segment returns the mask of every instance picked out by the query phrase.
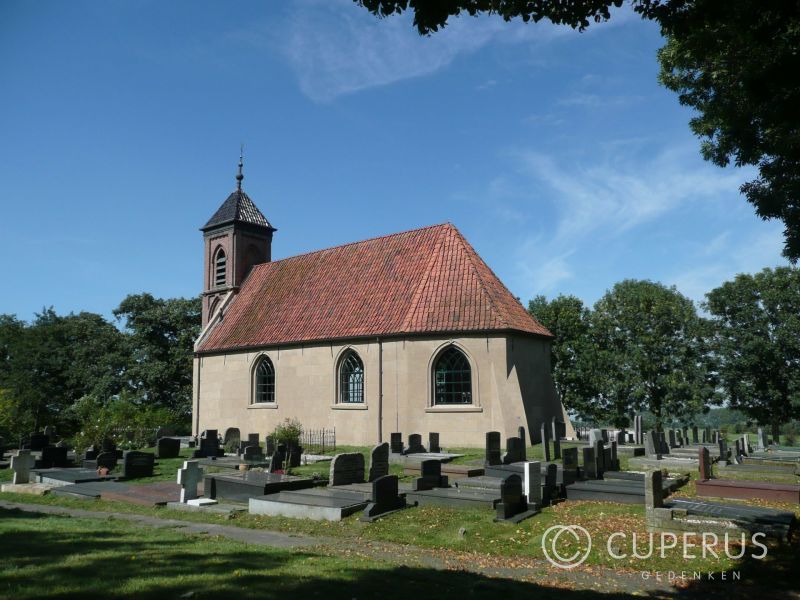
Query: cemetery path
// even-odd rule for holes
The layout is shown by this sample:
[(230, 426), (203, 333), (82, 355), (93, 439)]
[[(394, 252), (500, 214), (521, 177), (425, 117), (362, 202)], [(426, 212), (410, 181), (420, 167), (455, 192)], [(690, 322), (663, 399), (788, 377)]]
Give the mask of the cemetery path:
[(605, 594), (613, 594), (637, 596), (646, 595), (660, 597), (673, 595), (677, 591), (665, 580), (643, 579), (640, 572), (624, 572), (601, 567), (584, 567), (570, 571), (555, 569), (546, 561), (539, 559), (484, 555), (424, 548), (416, 546), (370, 540), (315, 537), (265, 530), (161, 518), (142, 515), (0, 501), (0, 507), (22, 511), (96, 519), (117, 519), (136, 523), (155, 528), (171, 528), (183, 533), (195, 535), (215, 535), (246, 543), (288, 549), (314, 547), (315, 551), (333, 556), (345, 556), (370, 561), (382, 561), (405, 567), (422, 567), (430, 569), (464, 571), (491, 577), (524, 581), (552, 587), (574, 590), (601, 591)]

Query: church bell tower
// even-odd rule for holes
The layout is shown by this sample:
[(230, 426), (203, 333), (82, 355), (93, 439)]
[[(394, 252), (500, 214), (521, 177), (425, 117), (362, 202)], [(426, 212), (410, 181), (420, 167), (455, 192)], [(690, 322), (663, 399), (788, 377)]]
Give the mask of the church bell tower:
[(243, 158), (241, 154), (236, 179), (236, 188), (201, 229), (204, 237), (204, 284), (202, 298), (202, 326), (205, 327), (221, 306), (224, 300), (229, 294), (236, 293), (254, 265), (271, 261), (272, 234), (277, 230), (271, 225), (242, 188), (243, 174)]

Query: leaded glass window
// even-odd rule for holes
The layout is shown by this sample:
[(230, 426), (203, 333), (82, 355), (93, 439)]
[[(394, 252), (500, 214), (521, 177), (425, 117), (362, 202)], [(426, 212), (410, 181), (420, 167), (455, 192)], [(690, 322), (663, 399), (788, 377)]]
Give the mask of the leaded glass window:
[(471, 367), (464, 353), (454, 346), (449, 346), (437, 359), (434, 368), (434, 404), (438, 405), (443, 404), (472, 404)]
[(339, 390), (339, 403), (364, 403), (364, 369), (363, 364), (359, 356), (354, 351), (348, 351), (340, 363)]
[(255, 392), (254, 403), (275, 403), (275, 372), (273, 364), (269, 357), (264, 356), (260, 361), (256, 369), (255, 378)]

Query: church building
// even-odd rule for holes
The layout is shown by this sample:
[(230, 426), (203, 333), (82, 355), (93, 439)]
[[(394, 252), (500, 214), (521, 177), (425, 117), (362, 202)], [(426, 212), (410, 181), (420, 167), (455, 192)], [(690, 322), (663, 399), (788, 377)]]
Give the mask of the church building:
[(272, 261), (273, 227), (242, 188), (242, 165), (240, 160), (236, 189), (204, 226), (204, 289), (202, 297), (202, 330), (194, 350), (193, 431), (234, 428), (263, 435), (287, 418), (298, 419), (306, 429), (335, 428), (338, 445), (369, 445), (388, 440), (392, 432), (417, 433), (439, 432), (442, 447), (483, 446), (486, 431), (499, 430), (504, 437), (515, 435), (519, 426), (524, 426), (536, 442), (541, 424), (555, 417), (573, 430), (556, 394), (550, 372), (550, 331), (534, 320), (451, 223), (438, 224)]

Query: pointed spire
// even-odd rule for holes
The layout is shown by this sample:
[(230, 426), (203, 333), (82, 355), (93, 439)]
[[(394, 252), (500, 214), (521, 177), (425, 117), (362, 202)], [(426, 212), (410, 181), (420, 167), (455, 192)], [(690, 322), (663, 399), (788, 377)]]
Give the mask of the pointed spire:
[(242, 181), (244, 177), (242, 172), (243, 166), (243, 143), (240, 147), (240, 157), (238, 165), (238, 174), (236, 175), (237, 185), (237, 189), (241, 192), (242, 186)]

